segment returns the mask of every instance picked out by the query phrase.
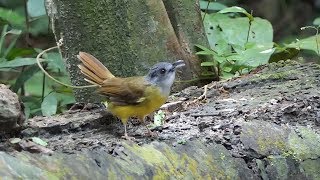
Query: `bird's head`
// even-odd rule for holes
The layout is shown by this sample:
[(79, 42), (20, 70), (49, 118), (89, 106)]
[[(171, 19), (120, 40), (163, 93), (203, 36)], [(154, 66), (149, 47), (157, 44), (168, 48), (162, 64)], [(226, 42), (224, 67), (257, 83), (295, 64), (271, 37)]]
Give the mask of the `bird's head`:
[(159, 86), (163, 94), (168, 95), (169, 95), (171, 87), (174, 81), (175, 77), (175, 73), (176, 69), (185, 65), (184, 61), (183, 60), (179, 60), (173, 63), (163, 62), (162, 62), (155, 64), (149, 71), (146, 77), (146, 79), (149, 83)]

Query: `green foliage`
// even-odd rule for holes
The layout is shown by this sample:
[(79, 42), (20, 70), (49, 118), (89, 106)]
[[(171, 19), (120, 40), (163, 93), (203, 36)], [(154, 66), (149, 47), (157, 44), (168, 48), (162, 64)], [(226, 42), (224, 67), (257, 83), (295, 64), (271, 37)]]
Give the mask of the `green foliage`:
[(155, 128), (163, 125), (165, 121), (165, 112), (164, 112), (161, 110), (158, 111), (154, 114), (153, 121), (154, 119), (153, 123), (148, 125), (149, 128)]
[(0, 7), (0, 19), (1, 19), (7, 23), (19, 28), (23, 28), (25, 23), (25, 17), (24, 17), (18, 13), (11, 10), (10, 10), (3, 8)]
[(320, 26), (320, 17), (316, 18), (313, 22), (313, 25), (318, 26)]
[(20, 67), (28, 65), (36, 64), (37, 63), (35, 58), (16, 58), (13, 60), (9, 60), (11, 61), (2, 60), (4, 61), (0, 63), (0, 68), (9, 68)]
[[(16, 28), (26, 33), (30, 33), (35, 36), (42, 34), (47, 34), (49, 33), (48, 29), (49, 21), (48, 17), (47, 17), (44, 5), (44, 0), (28, 0), (27, 3), (27, 11), (28, 12), (23, 14), (18, 12), (19, 11), (14, 11), (10, 9), (0, 8), (0, 20), (5, 24), (9, 24), (12, 28)], [(28, 22), (25, 20), (28, 19)], [(27, 14), (27, 18), (25, 16)], [(24, 9), (24, 7), (21, 8)]]
[[(5, 58), (8, 54), (15, 44), (17, 40), (21, 33), (21, 30), (13, 29), (8, 31), (8, 25), (4, 25), (4, 27), (3, 27), (0, 39), (0, 57)], [(4, 49), (5, 43), (5, 37), (8, 35), (13, 35), (12, 38), (12, 39), (8, 46)]]
[(316, 35), (314, 36), (313, 36), (299, 40), (297, 38), (296, 42), (291, 43), (287, 45), (287, 47), (292, 48), (293, 48), (301, 50), (310, 50), (316, 52), (319, 56), (320, 54), (320, 49), (319, 51), (320, 43), (320, 35)]
[[(24, 104), (26, 117), (37, 115), (41, 115), (50, 116), (65, 110), (66, 105), (74, 103), (75, 100), (71, 89), (63, 87), (46, 78), (37, 66), (36, 57), (37, 54), (43, 50), (35, 48), (25, 48), (17, 47), (17, 42), (26, 39), (22, 37), (29, 33), (33, 35), (48, 34), (48, 18), (45, 14), (44, 5), (44, 1), (34, 0), (27, 1), (28, 17), (28, 23), (25, 22), (25, 17), (19, 12), (8, 9), (0, 8), (0, 18), (3, 23), (0, 41), (0, 73), (5, 75), (6, 78), (0, 79), (0, 83), (4, 83), (10, 86), (11, 90), (18, 94)], [(70, 83), (63, 61), (60, 54), (56, 52), (51, 52), (44, 55), (41, 61), (46, 70), (53, 75), (59, 80), (65, 83)]]
[(43, 115), (46, 116), (50, 116), (55, 114), (57, 110), (57, 108), (58, 102), (56, 97), (54, 93), (51, 93), (44, 98), (42, 103), (41, 104), (41, 110)]
[[(201, 9), (205, 11), (203, 14), (203, 23), (210, 47), (210, 48), (199, 45), (195, 45), (199, 50), (196, 54), (203, 56), (207, 56), (211, 58), (211, 60), (201, 63), (201, 66), (212, 67), (218, 68), (219, 77), (226, 79), (246, 73), (259, 66), (271, 62), (276, 62), (282, 60), (290, 59), (296, 56), (300, 50), (311, 50), (315, 52), (319, 55), (320, 39), (318, 33), (318, 29), (314, 27), (317, 31), (316, 35), (281, 46), (273, 42), (273, 28), (269, 21), (258, 17), (254, 17), (243, 8), (234, 6), (232, 7), (223, 7), (220, 3), (201, 0), (200, 5)], [(319, 17), (312, 22), (316, 25), (320, 23)]]
[(160, 126), (164, 124), (165, 117), (165, 113), (161, 110), (159, 110), (154, 116), (154, 126)]
[[(229, 7), (231, 8), (226, 8), (216, 13), (206, 14), (204, 21), (204, 25), (210, 46), (210, 49), (199, 45), (195, 45), (201, 50), (196, 54), (201, 55), (207, 55), (212, 57), (212, 61), (204, 62), (200, 65), (205, 66), (214, 66), (219, 68), (219, 73), (223, 78), (227, 78), (244, 73), (260, 65), (267, 63), (272, 53), (274, 52), (272, 38), (273, 40), (273, 32), (271, 24), (266, 20), (259, 18), (255, 18), (250, 14), (246, 12), (243, 8), (235, 7)], [(238, 13), (246, 15), (246, 17), (240, 17)]]

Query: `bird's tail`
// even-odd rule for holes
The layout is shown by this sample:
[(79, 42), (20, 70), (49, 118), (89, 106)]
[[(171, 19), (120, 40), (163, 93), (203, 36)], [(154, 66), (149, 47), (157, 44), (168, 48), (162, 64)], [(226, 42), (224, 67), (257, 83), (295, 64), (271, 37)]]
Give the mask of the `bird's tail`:
[(81, 71), (81, 73), (85, 75), (86, 76), (85, 80), (91, 84), (102, 85), (105, 80), (115, 77), (100, 61), (90, 54), (89, 54), (85, 52), (79, 52), (79, 55), (77, 55), (77, 58), (83, 63), (78, 65), (78, 66)]

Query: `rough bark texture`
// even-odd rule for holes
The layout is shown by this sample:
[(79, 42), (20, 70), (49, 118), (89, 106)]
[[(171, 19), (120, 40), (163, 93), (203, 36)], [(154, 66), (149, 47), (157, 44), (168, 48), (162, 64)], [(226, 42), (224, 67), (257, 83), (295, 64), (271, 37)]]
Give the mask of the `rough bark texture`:
[[(199, 63), (199, 59), (195, 56), (193, 47), (195, 43), (206, 45), (208, 44), (203, 30), (198, 7), (195, 2), (190, 0), (172, 3), (172, 7), (168, 11), (163, 2), (158, 0), (135, 0), (131, 1), (121, 0), (114, 1), (108, 0), (72, 1), (66, 0), (47, 0), (46, 5), (48, 13), (51, 18), (53, 24), (53, 28), (57, 41), (63, 38), (63, 46), (61, 46), (61, 52), (66, 61), (67, 68), (70, 73), (72, 83), (77, 85), (84, 84), (83, 77), (76, 66), (78, 62), (75, 55), (80, 51), (88, 52), (92, 54), (102, 61), (115, 75), (123, 77), (137, 75), (145, 75), (148, 69), (154, 64), (160, 61), (167, 61), (172, 62), (178, 59), (183, 59), (187, 62), (187, 66), (178, 75), (178, 80), (189, 80), (199, 77), (200, 68)], [(75, 91), (76, 99), (83, 102), (97, 102), (101, 100), (96, 96), (92, 96), (93, 89), (81, 89)], [(170, 11), (174, 11), (171, 18), (168, 15)], [(180, 88), (187, 85), (179, 83)], [(172, 9), (175, 5), (178, 9)], [(175, 22), (171, 23), (173, 18)], [(176, 13), (180, 11), (184, 13)]]
[(222, 145), (212, 146), (205, 146), (198, 142), (193, 142), (186, 145), (179, 145), (175, 147), (171, 147), (163, 143), (154, 142), (148, 145), (140, 146), (130, 143), (124, 143), (118, 146), (118, 151), (113, 155), (101, 151), (89, 152), (84, 152), (80, 154), (73, 154), (69, 155), (58, 153), (51, 156), (43, 156), (27, 153), (16, 153), (11, 156), (0, 151), (0, 163), (1, 167), (0, 172), (1, 177), (6, 177), (12, 179), (57, 179), (132, 179), (165, 179), (183, 179), (187, 178), (196, 179), (210, 178), (223, 179), (253, 179), (253, 173), (245, 165), (244, 159), (234, 159)]
[(180, 100), (175, 107), (164, 109), (167, 119), (164, 125), (152, 129), (158, 132), (158, 139), (149, 138), (144, 135), (145, 127), (129, 123), (128, 134), (136, 138), (135, 142), (130, 142), (119, 139), (123, 134), (123, 126), (119, 121), (111, 122), (111, 116), (102, 116), (100, 108), (93, 111), (73, 111), (53, 117), (38, 117), (28, 120), (28, 126), (19, 134), (13, 137), (21, 137), (24, 141), (36, 136), (48, 142), (48, 148), (54, 151), (52, 156), (35, 154), (15, 151), (18, 143), (11, 143), (0, 135), (0, 149), (8, 152), (0, 152), (0, 177), (11, 179), (52, 179), (56, 178), (65, 179), (123, 179), (127, 178), (140, 179), (208, 179), (280, 179), (319, 180), (320, 173), (320, 66), (312, 64), (300, 65), (289, 61), (282, 64), (271, 64), (258, 70), (254, 73), (234, 80), (209, 85), (206, 102), (193, 101), (202, 94), (203, 90), (195, 87), (190, 87), (171, 97), (172, 101)]

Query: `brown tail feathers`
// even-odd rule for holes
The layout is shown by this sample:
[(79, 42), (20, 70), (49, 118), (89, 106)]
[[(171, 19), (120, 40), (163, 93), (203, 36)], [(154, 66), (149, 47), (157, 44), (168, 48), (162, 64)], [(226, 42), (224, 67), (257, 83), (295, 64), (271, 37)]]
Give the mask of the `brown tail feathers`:
[(105, 80), (111, 78), (115, 76), (100, 62), (100, 61), (90, 54), (89, 54), (85, 52), (79, 52), (79, 55), (77, 55), (77, 58), (83, 63), (78, 65), (78, 66), (82, 73), (86, 76), (85, 80), (90, 83), (100, 85), (102, 85)]

